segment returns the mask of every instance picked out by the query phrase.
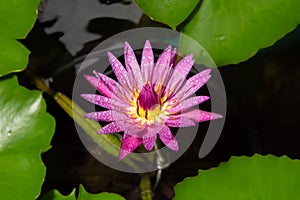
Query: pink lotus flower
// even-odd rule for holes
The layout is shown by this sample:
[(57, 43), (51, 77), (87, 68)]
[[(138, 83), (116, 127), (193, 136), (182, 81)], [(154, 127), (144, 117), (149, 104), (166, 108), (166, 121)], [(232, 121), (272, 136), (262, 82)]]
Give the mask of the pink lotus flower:
[(108, 56), (111, 66), (118, 81), (116, 81), (100, 73), (94, 71), (95, 77), (87, 75), (84, 77), (103, 95), (89, 94), (80, 95), (85, 99), (108, 110), (104, 111), (88, 113), (84, 115), (84, 117), (95, 120), (110, 122), (99, 130), (98, 134), (109, 134), (119, 132), (124, 132), (119, 156), (120, 160), (124, 158), (130, 153), (143, 143), (144, 147), (149, 151), (151, 151), (157, 139), (157, 135), (166, 146), (177, 152), (179, 147), (177, 141), (168, 127), (184, 127), (193, 126), (199, 122), (216, 119), (222, 117), (221, 115), (192, 108), (210, 98), (207, 96), (195, 96), (191, 97), (198, 89), (206, 83), (211, 76), (210, 69), (205, 70), (185, 80), (194, 63), (191, 55), (185, 56), (175, 67), (176, 48), (172, 51), (169, 45), (159, 57), (155, 65), (154, 62), (154, 56), (150, 42), (146, 41), (142, 54), (141, 65), (138, 63), (133, 50), (127, 42), (125, 42), (124, 56), (126, 70), (124, 67), (114, 55), (108, 52)]

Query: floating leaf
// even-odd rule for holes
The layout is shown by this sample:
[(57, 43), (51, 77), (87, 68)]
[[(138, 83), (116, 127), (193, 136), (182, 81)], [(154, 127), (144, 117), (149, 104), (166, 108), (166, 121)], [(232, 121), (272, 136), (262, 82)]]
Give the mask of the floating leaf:
[[(179, 0), (175, 1), (165, 0), (160, 1), (136, 0), (137, 4), (141, 7), (148, 16), (155, 20), (166, 24), (174, 28), (183, 21), (187, 23), (183, 26), (182, 33), (186, 34), (194, 39), (204, 47), (212, 57), (217, 65), (221, 66), (229, 64), (235, 64), (246, 60), (254, 55), (259, 49), (271, 46), (279, 39), (292, 30), (300, 23), (300, 14), (299, 9), (300, 5), (300, 1), (296, 0), (254, 0), (250, 1), (240, 0), (229, 0), (225, 1), (219, 0), (204, 0), (201, 4), (198, 10), (195, 8), (196, 2), (187, 0), (183, 2)], [(189, 52), (189, 43), (185, 44), (183, 40), (181, 48), (181, 52)], [(189, 15), (194, 8), (195, 10), (194, 15)]]
[(56, 190), (52, 190), (42, 196), (41, 200), (76, 200), (75, 193), (75, 188), (69, 195), (65, 196), (61, 194)]
[(25, 38), (28, 33), (31, 29), (32, 28), (37, 16), (37, 7), (40, 1), (38, 0), (17, 0), (11, 1), (13, 0), (1, 0), (0, 5), (0, 24), (1, 22), (0, 31), (0, 37), (3, 37), (15, 39), (20, 39)]
[(124, 198), (117, 194), (104, 192), (99, 194), (91, 194), (87, 193), (83, 187), (83, 186), (80, 185), (79, 191), (79, 195), (78, 200), (125, 200)]
[(229, 0), (225, 1), (217, 0), (205, 0), (198, 11), (183, 29), (183, 33), (189, 35), (201, 44), (208, 52), (219, 67), (228, 64), (235, 64), (246, 60), (254, 55), (260, 48), (264, 48), (273, 45), (279, 39), (289, 32), (293, 30), (300, 21), (300, 14), (299, 9), (300, 5), (300, 1), (296, 0), (254, 0), (250, 1), (238, 0)]
[(199, 2), (199, 0), (185, 0), (184, 2), (181, 0), (164, 0), (160, 1), (154, 0), (136, 0), (136, 2), (143, 10), (148, 16), (154, 20), (167, 24), (173, 28), (174, 29), (188, 17), (195, 8), (196, 6)]
[[(103, 193), (95, 194), (91, 194), (85, 191), (84, 187), (81, 185), (80, 184), (79, 191), (79, 195), (77, 199), (78, 200), (125, 200), (124, 198), (117, 194), (104, 192)], [(66, 196), (61, 195), (58, 191), (54, 190), (45, 194), (41, 199), (42, 200), (74, 200), (76, 199), (75, 194), (75, 190), (73, 190), (73, 191), (70, 195)]]
[(203, 200), (221, 200), (228, 199), (232, 200), (237, 199), (257, 200), (282, 199), (298, 199), (300, 195), (299, 187), (300, 181), (300, 160), (292, 160), (285, 156), (279, 158), (271, 155), (265, 156), (255, 155), (252, 157), (233, 157), (226, 163), (222, 163), (216, 168), (208, 170), (199, 170), (199, 174), (197, 177), (187, 178), (182, 182), (175, 186), (175, 199), (178, 200), (194, 199)]
[(41, 159), (41, 153), (50, 148), (50, 141), (53, 135), (55, 126), (54, 120), (50, 115), (46, 113), (46, 105), (40, 92), (36, 91), (31, 91), (19, 86), (16, 77), (12, 76), (0, 80), (0, 92), (1, 96), (0, 101), (0, 113), (1, 117), (0, 124), (0, 184), (1, 188), (0, 199), (11, 200), (21, 199), (28, 200), (34, 199), (39, 195), (42, 183), (44, 179), (46, 171)]
[(28, 58), (29, 52), (24, 46), (19, 43), (16, 39), (21, 39), (25, 38), (28, 33), (32, 28), (37, 16), (37, 7), (40, 1), (38, 0), (13, 0), (15, 1), (7, 0), (1, 0), (0, 3), (0, 45), (0, 61), (1, 59), (0, 68), (0, 77), (5, 75), (9, 73), (24, 70), (28, 62)]
[(0, 77), (3, 75), (7, 74), (9, 72), (16, 72), (24, 70), (26, 66), (28, 61), (29, 51), (20, 43), (14, 39), (10, 39), (2, 38), (0, 37), (0, 65)]

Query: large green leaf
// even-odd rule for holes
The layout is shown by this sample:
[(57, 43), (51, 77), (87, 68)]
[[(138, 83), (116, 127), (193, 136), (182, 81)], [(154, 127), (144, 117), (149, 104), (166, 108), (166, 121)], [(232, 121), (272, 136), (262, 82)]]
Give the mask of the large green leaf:
[(186, 25), (183, 29), (183, 33), (187, 34), (199, 42), (208, 52), (219, 67), (228, 64), (235, 64), (246, 60), (255, 54), (260, 48), (264, 48), (270, 46), (279, 39), (295, 28), (300, 21), (300, 14), (299, 10), (300, 4), (300, 0), (253, 0), (249, 1), (241, 0), (205, 0), (195, 15)]
[[(273, 45), (276, 41), (295, 28), (300, 22), (300, 14), (299, 10), (300, 4), (300, 0), (252, 0), (248, 1), (244, 0), (204, 0), (198, 10), (187, 18), (191, 11), (195, 8), (196, 2), (192, 1), (179, 1), (162, 0), (157, 3), (156, 1), (142, 0), (136, 0), (137, 3), (144, 11), (148, 15), (153, 19), (169, 25), (173, 28), (186, 19), (186, 23), (181, 32), (186, 34), (194, 39), (204, 47), (212, 57), (218, 66), (222, 66), (228, 64), (235, 64), (246, 60), (252, 56), (260, 49)], [(183, 41), (180, 48), (182, 52), (190, 52), (189, 43)]]
[(159, 1), (155, 0), (136, 0), (136, 3), (142, 8), (145, 13), (153, 19), (157, 21), (162, 22), (169, 25), (170, 26), (175, 30), (176, 26), (183, 22), (191, 13), (199, 2), (199, 0), (185, 0), (184, 2), (181, 0), (163, 0)]
[[(117, 194), (104, 192), (103, 193), (95, 194), (91, 194), (85, 191), (84, 187), (81, 185), (80, 184), (79, 191), (79, 195), (77, 199), (78, 200), (125, 200), (124, 198)], [(75, 189), (70, 195), (66, 196), (61, 195), (58, 191), (54, 190), (53, 190), (44, 195), (41, 200), (74, 200), (76, 199), (75, 194)]]
[(175, 199), (178, 200), (194, 199), (201, 200), (239, 200), (243, 199), (248, 200), (271, 200), (278, 199), (282, 200), (299, 199), (300, 195), (299, 185), (300, 185), (300, 160), (292, 160), (285, 156), (279, 158), (271, 155), (265, 156), (255, 155), (252, 157), (232, 157), (227, 163), (223, 163), (216, 168), (208, 170), (200, 170), (198, 177), (187, 178), (182, 182), (175, 186)]
[(35, 91), (31, 91), (19, 86), (16, 76), (2, 78), (0, 82), (0, 92), (1, 96), (0, 101), (0, 113), (1, 117), (0, 124), (0, 185), (1, 190), (0, 195), (0, 199), (11, 200), (21, 199), (28, 200), (35, 199), (39, 194), (42, 183), (44, 179), (46, 170), (41, 159), (41, 153), (50, 148), (50, 141), (53, 135), (55, 126), (54, 120), (50, 115), (46, 113), (46, 105), (42, 97), (41, 92)]
[(19, 39), (25, 38), (25, 37), (31, 29), (36, 19), (37, 15), (37, 7), (40, 1), (38, 0), (1, 0), (0, 3), (0, 24), (1, 22), (0, 31), (0, 37), (4, 37), (4, 36), (8, 38)]
[(28, 62), (28, 56), (29, 52), (24, 46), (19, 43), (16, 39), (22, 39), (26, 36), (33, 26), (37, 16), (37, 7), (40, 1), (38, 0), (1, 0), (0, 3), (0, 53), (0, 77), (5, 75), (9, 73), (24, 70)]

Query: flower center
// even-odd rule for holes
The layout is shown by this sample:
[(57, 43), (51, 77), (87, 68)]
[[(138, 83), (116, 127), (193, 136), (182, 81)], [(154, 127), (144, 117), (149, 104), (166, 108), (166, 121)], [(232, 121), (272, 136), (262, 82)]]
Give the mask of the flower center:
[(137, 99), (137, 114), (141, 117), (143, 117), (148, 120), (153, 120), (160, 112), (159, 100), (157, 94), (154, 90), (154, 87), (149, 84), (146, 84), (143, 88), (139, 95)]

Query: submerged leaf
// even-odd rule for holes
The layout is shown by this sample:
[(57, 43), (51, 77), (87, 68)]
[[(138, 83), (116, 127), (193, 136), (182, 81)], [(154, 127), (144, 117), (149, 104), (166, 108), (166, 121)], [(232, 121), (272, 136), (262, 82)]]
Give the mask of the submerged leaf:
[(74, 57), (78, 51), (82, 49), (85, 43), (98, 39), (102, 36), (107, 36), (121, 32), (123, 26), (133, 26), (138, 23), (142, 15), (142, 11), (134, 3), (130, 4), (121, 4), (121, 3), (109, 5), (102, 4), (97, 0), (82, 1), (82, 0), (63, 1), (59, 0), (53, 0), (49, 1), (44, 1), (42, 12), (38, 15), (41, 22), (56, 21), (51, 27), (47, 27), (44, 31), (48, 34), (57, 33), (63, 33), (59, 40), (64, 43), (65, 47)]

